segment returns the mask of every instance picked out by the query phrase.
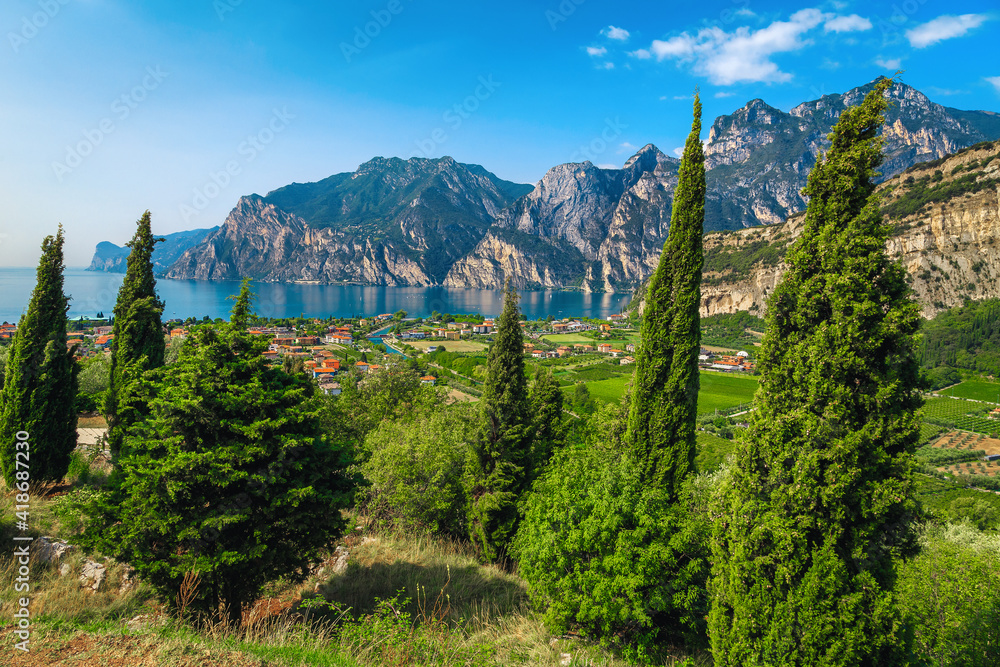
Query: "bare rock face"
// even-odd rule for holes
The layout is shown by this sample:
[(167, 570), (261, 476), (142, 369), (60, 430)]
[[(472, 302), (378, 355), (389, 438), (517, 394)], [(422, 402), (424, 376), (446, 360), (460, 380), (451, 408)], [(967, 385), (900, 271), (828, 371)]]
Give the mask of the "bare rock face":
[(61, 539), (44, 536), (37, 539), (32, 543), (31, 550), (39, 562), (44, 563), (51, 563), (59, 560), (67, 553), (76, 549), (76, 547)]
[(83, 565), (79, 579), (83, 587), (97, 593), (103, 586), (106, 576), (106, 566), (95, 561), (87, 560)]
[[(917, 212), (890, 220), (895, 230), (885, 245), (889, 256), (898, 259), (907, 270), (915, 298), (921, 306), (923, 316), (930, 318), (945, 309), (962, 304), (966, 298), (977, 300), (1000, 297), (1000, 142), (977, 149), (971, 149), (896, 177), (880, 186), (888, 210), (924, 181), (925, 187), (946, 186), (963, 178), (972, 182), (948, 199), (923, 206)], [(746, 274), (737, 275), (730, 271), (706, 271), (702, 280), (702, 316), (743, 311), (763, 315), (768, 298), (778, 284), (787, 267), (780, 258), (801, 232), (804, 216), (797, 215), (779, 225), (708, 234), (704, 241), (707, 259), (718, 253), (757, 253), (760, 258)], [(773, 248), (775, 253), (759, 252), (765, 246)]]

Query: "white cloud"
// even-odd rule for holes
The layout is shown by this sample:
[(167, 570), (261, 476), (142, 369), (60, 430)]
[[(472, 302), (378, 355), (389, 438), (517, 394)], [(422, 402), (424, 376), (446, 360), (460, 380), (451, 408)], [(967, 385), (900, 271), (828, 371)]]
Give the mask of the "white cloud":
[(606, 62), (602, 65), (604, 69), (609, 70), (614, 69), (615, 66), (613, 62)]
[(627, 54), (641, 60), (649, 59), (653, 56), (650, 51), (646, 49), (639, 49)]
[(993, 77), (985, 77), (985, 80), (989, 83), (995, 88), (998, 93), (1000, 93), (1000, 76)]
[(603, 169), (619, 169), (618, 165), (613, 164), (609, 163), (603, 163), (605, 164), (601, 164), (597, 165), (598, 168)]
[(629, 39), (630, 35), (629, 31), (610, 25), (600, 33), (614, 40), (625, 41)]
[(965, 14), (960, 16), (944, 15), (906, 31), (906, 36), (912, 46), (916, 48), (924, 48), (944, 40), (962, 36), (969, 31), (979, 26), (987, 20), (988, 16), (984, 14)]
[(620, 154), (628, 152), (633, 152), (637, 150), (637, 147), (626, 141), (621, 143), (618, 150), (616, 152)]
[(749, 18), (757, 17), (757, 14), (751, 10), (745, 7), (739, 9), (734, 12), (734, 16)]
[(737, 93), (733, 92), (720, 91), (715, 93), (714, 97), (718, 99), (732, 97)]
[(898, 58), (884, 59), (880, 56), (875, 59), (874, 64), (886, 70), (898, 70), (902, 61)]
[(855, 14), (847, 16), (838, 16), (827, 21), (824, 25), (824, 32), (852, 32), (869, 30), (873, 28), (872, 22), (868, 19)]
[(683, 157), (684, 147), (682, 146), (672, 149), (672, 153), (677, 157)]
[(587, 47), (587, 52), (590, 56), (599, 57), (604, 55), (607, 53), (607, 49), (604, 47)]
[(657, 59), (675, 58), (683, 62), (692, 62), (695, 73), (705, 76), (714, 84), (727, 85), (738, 82), (788, 82), (793, 76), (783, 71), (770, 59), (774, 54), (798, 51), (811, 43), (803, 38), (806, 33), (824, 23), (835, 19), (834, 15), (814, 9), (803, 9), (793, 14), (788, 21), (776, 21), (764, 28), (754, 31), (742, 26), (730, 33), (716, 27), (706, 27), (693, 36), (686, 32), (667, 40), (654, 40), (650, 49)]
[(688, 95), (675, 95), (671, 98), (674, 100), (686, 100), (693, 99), (692, 96)]

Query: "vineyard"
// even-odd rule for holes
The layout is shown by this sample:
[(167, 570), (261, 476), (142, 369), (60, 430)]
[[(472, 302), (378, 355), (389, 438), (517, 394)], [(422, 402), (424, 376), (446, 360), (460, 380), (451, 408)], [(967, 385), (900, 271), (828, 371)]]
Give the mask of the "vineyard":
[(987, 413), (997, 405), (954, 397), (935, 397), (927, 399), (924, 408), (924, 415), (927, 422), (941, 426), (985, 434), (994, 434), (1000, 431), (1000, 421), (986, 417)]

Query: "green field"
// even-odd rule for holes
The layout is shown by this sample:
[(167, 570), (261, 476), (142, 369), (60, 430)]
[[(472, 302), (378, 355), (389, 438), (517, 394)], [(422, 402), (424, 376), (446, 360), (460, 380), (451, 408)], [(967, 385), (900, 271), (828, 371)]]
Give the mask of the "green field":
[(735, 450), (735, 441), (723, 439), (709, 432), (697, 432), (696, 436), (697, 442), (697, 450), (695, 464), (698, 471), (703, 472), (711, 472), (717, 470), (724, 462), (727, 456)]
[(952, 396), (994, 403), (1000, 402), (1000, 383), (981, 381), (966, 381), (959, 384), (937, 392), (944, 396)]
[(991, 504), (1000, 509), (1000, 495), (971, 489), (967, 489), (952, 482), (939, 479), (922, 474), (915, 474), (916, 497), (927, 509), (940, 516), (947, 516), (947, 511), (952, 502), (959, 498), (969, 498), (975, 500), (982, 500)]
[(542, 336), (540, 339), (556, 345), (571, 345), (577, 343), (588, 344), (596, 347), (598, 342), (593, 337), (589, 337), (579, 333), (567, 333), (565, 334), (552, 334)]
[(991, 406), (974, 401), (944, 397), (929, 398), (925, 403), (924, 410), (925, 420), (929, 422), (978, 433), (989, 434), (1000, 431), (1000, 421), (985, 418), (985, 414)]
[(750, 376), (710, 372), (702, 372), (700, 378), (701, 385), (698, 400), (698, 413), (702, 414), (732, 408), (742, 404), (751, 402), (758, 386), (758, 378)]
[[(709, 372), (701, 372), (701, 389), (699, 393), (698, 410), (699, 414), (728, 409), (751, 402), (758, 383), (756, 377)], [(592, 397), (607, 402), (616, 402), (623, 396), (626, 384), (631, 380), (631, 372), (617, 377), (587, 382), (586, 386)], [(565, 387), (563, 391), (570, 391), (572, 387)]]

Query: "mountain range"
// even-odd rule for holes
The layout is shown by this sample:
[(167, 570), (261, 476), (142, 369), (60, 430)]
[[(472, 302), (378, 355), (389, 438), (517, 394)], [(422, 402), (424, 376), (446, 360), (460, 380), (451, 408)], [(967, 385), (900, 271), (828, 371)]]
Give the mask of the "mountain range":
[[(588, 291), (630, 291), (640, 284), (656, 266), (667, 233), (679, 162), (648, 143), (618, 169), (604, 169), (587, 162), (556, 165), (534, 186), (505, 182), (479, 165), (463, 164), (449, 158), (374, 158), (353, 172), (338, 174), (314, 183), (294, 183), (266, 194), (242, 196), (223, 224), (200, 237), (194, 232), (170, 245), (159, 244), (155, 257), (160, 275), (172, 278), (235, 279), (245, 276), (268, 281), (354, 282), (366, 284), (498, 288), (508, 277), (516, 288), (576, 288)], [(783, 222), (807, 204), (800, 192), (833, 124), (847, 106), (859, 103), (875, 82), (841, 94), (827, 95), (784, 112), (757, 99), (712, 123), (705, 145), (707, 175), (706, 231), (731, 230)], [(893, 102), (884, 131), (886, 159), (882, 169), (887, 179), (920, 162), (937, 159), (970, 145), (1000, 137), (1000, 113), (943, 108), (910, 86), (897, 82), (889, 92)], [(109, 261), (109, 244), (100, 244), (91, 269), (122, 270), (121, 260)]]

